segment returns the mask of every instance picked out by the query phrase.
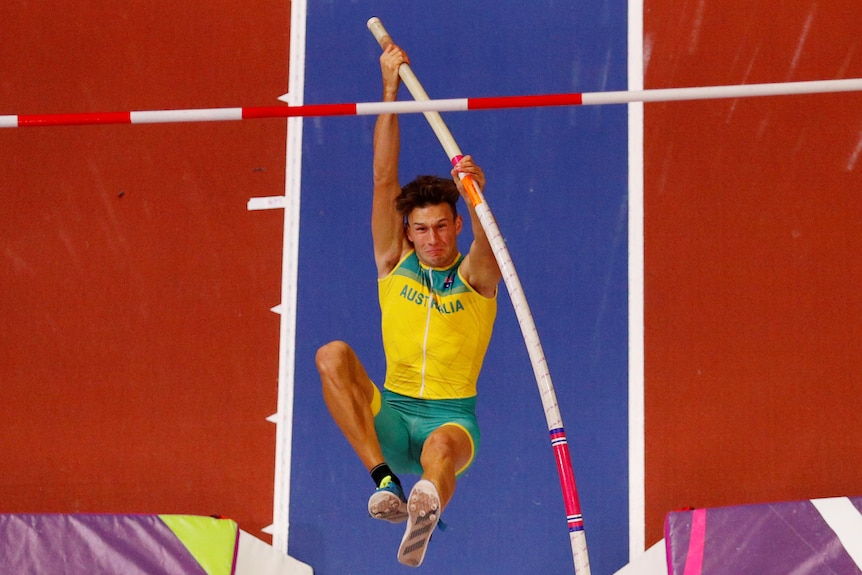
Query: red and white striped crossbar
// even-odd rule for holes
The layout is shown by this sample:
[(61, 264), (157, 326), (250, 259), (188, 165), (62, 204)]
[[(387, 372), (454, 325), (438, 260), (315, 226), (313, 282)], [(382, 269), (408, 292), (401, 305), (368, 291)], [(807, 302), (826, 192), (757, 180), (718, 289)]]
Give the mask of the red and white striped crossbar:
[(0, 115), (0, 128), (111, 124), (133, 124), (226, 121), (273, 118), (338, 116), (418, 113), (542, 107), (619, 104), (638, 102), (664, 102), (675, 101), (862, 91), (862, 78), (831, 80), (682, 88), (625, 91), (445, 99), (421, 101), (377, 102), (284, 106), (250, 107), (87, 113)]

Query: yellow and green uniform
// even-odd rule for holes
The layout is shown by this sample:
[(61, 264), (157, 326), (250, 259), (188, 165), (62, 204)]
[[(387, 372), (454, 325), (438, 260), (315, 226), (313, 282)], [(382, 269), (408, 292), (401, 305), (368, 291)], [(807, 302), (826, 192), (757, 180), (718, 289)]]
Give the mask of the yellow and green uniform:
[(459, 271), (464, 256), (459, 254), (454, 264), (444, 269), (427, 267), (420, 262), (415, 251), (410, 251), (386, 277), (379, 279), (378, 284), (383, 340), (387, 366), (383, 395), (375, 394), (372, 407), (379, 438), (387, 461), (395, 471), (421, 474), (419, 459), (422, 445), (429, 434), (442, 425), (455, 425), (465, 430), (473, 441), (473, 455), (479, 448), (479, 430), (475, 418), (476, 384), (490, 339), (496, 314), (496, 298), (480, 295), (464, 280)]
[(465, 282), (459, 271), (463, 258), (460, 254), (453, 265), (446, 269), (429, 268), (419, 261), (415, 251), (410, 251), (392, 272), (378, 282), (382, 322), (383, 343), (387, 362), (385, 388), (401, 395), (422, 399), (451, 399), (475, 397), (476, 384), (490, 339), (496, 314), (496, 298), (485, 298)]

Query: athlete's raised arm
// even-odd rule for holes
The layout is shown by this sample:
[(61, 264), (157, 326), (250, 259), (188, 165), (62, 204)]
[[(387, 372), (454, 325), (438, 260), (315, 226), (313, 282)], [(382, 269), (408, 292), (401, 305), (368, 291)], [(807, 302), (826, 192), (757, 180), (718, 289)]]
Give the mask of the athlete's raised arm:
[[(381, 114), (376, 120), (373, 144), (373, 193), (371, 225), (374, 249), (374, 255), (379, 277), (384, 277), (395, 267), (408, 245), (404, 232), (403, 217), (397, 211), (395, 201), (401, 190), (398, 178), (398, 165), (400, 149), (400, 134), (398, 116), (394, 114)], [(380, 62), (383, 85), (383, 101), (396, 101), (400, 84), (398, 69), (402, 63), (409, 62), (406, 53), (394, 44), (388, 44), (380, 58)]]

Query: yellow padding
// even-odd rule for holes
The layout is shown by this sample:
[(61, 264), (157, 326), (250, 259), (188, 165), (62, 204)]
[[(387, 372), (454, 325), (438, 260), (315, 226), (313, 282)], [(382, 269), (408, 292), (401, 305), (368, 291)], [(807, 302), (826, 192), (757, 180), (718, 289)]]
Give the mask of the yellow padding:
[(441, 427), (446, 426), (453, 426), (458, 428), (462, 430), (468, 438), (470, 442), (471, 450), (471, 454), (469, 459), (467, 463), (458, 470), (456, 472), (456, 476), (461, 474), (468, 468), (469, 468), (473, 461), (475, 456), (475, 446), (472, 435), (468, 431), (465, 427), (457, 423), (453, 422), (449, 422), (442, 425)]
[(375, 385), (373, 392), (373, 396), (370, 407), (371, 407), (372, 413), (375, 417), (380, 411), (382, 406), (382, 399), (381, 394), (379, 390)]
[(236, 542), (238, 535), (238, 526), (234, 521), (201, 516), (183, 515), (159, 515), (159, 517), (183, 544), (198, 562), (208, 575), (231, 575), (233, 567)]

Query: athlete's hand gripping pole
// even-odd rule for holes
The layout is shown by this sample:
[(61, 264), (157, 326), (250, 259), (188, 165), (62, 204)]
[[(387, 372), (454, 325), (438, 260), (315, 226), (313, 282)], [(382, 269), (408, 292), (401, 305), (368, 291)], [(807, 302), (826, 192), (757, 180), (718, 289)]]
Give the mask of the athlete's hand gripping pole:
[[(472, 176), (461, 174), (460, 177), (492, 248), (499, 266), (523, 334), (541, 396), (558, 470), (566, 511), (576, 575), (590, 575), (590, 569), (582, 516), (567, 441), (550, 375), (535, 325), (510, 255), (495, 220), (479, 187)], [(453, 165), (457, 164), (463, 155), (438, 112), (423, 112)], [(399, 69), (399, 76), (416, 101), (428, 101), (429, 97), (408, 64), (402, 63)], [(367, 21), (367, 26), (383, 49), (393, 41), (377, 17)]]
[[(464, 156), (438, 112), (423, 112), (423, 113), (454, 166)], [(399, 76), (416, 101), (427, 101), (431, 99), (422, 87), (408, 63), (402, 63), (399, 68)], [(473, 177), (467, 174), (459, 174), (470, 202), (475, 207), (484, 201), (480, 187)], [(378, 18), (373, 17), (366, 24), (377, 40), (381, 48), (385, 49), (393, 41)]]

